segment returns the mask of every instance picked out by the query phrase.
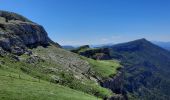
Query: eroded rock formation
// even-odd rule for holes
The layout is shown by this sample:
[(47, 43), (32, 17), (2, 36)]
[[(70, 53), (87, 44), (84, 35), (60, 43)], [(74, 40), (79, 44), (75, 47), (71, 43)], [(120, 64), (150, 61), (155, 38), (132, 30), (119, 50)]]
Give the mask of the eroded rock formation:
[(4, 49), (9, 51), (15, 54), (23, 54), (25, 51), (27, 46), (28, 47), (32, 47), (37, 45), (41, 45), (45, 46), (49, 44), (51, 41), (48, 37), (47, 33), (42, 26), (30, 21), (22, 16), (14, 13), (2, 11), (0, 11), (0, 46)]

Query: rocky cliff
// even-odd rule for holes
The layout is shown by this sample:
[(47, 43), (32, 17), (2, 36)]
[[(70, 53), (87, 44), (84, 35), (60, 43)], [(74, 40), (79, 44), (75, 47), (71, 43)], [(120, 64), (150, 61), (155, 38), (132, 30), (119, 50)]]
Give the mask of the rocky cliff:
[[(0, 11), (0, 71), (5, 72), (3, 70), (8, 71), (8, 69), (16, 70), (16, 73), (19, 72), (38, 79), (41, 80), (49, 82), (53, 84), (59, 84), (65, 87), (68, 87), (73, 89), (79, 91), (101, 98), (110, 98), (113, 93), (108, 89), (101, 87), (99, 83), (98, 84), (96, 80), (90, 73), (101, 74), (103, 75), (108, 70), (102, 66), (98, 66), (101, 64), (107, 65), (106, 67), (116, 71), (117, 65), (119, 65), (118, 62), (111, 63), (116, 66), (110, 66), (110, 62), (106, 62), (104, 61), (100, 62), (92, 60), (92, 62), (89, 62), (81, 57), (81, 56), (71, 52), (63, 49), (56, 43), (49, 39), (47, 33), (42, 26), (35, 23), (20, 15), (10, 12)], [(106, 74), (107, 76), (112, 75), (112, 73), (108, 74), (110, 75)], [(96, 65), (92, 67), (91, 63)], [(15, 87), (15, 84), (10, 85)], [(17, 98), (21, 96), (18, 94)], [(104, 69), (100, 71), (100, 68)], [(65, 95), (61, 96), (65, 98)], [(7, 93), (9, 98), (9, 93)], [(81, 96), (79, 98), (83, 99)], [(21, 89), (16, 89), (19, 90)], [(57, 90), (59, 89), (54, 89)]]
[[(81, 55), (91, 58), (96, 59), (92, 56), (97, 53), (101, 53), (108, 54), (111, 61), (111, 59), (115, 59), (119, 60), (124, 67), (124, 78), (120, 73), (115, 76), (104, 81), (101, 84), (103, 87), (111, 89), (114, 93), (119, 94), (115, 96), (110, 99), (116, 100), (119, 99), (127, 99), (127, 95), (129, 100), (139, 100), (169, 100), (170, 98), (169, 93), (170, 85), (170, 81), (168, 76), (170, 72), (169, 68), (170, 64), (170, 52), (153, 44), (145, 39), (140, 39), (133, 41), (129, 42), (115, 45), (105, 48), (105, 51), (104, 48), (103, 48), (80, 50), (82, 52), (77, 52)], [(123, 90), (122, 88), (122, 84), (124, 88)], [(122, 93), (123, 95), (124, 98), (122, 98)]]
[(0, 11), (0, 47), (15, 54), (19, 54), (19, 55), (24, 53), (25, 52), (27, 47), (30, 47), (38, 45), (44, 45), (44, 46), (48, 45), (51, 41), (48, 37), (47, 33), (42, 26), (30, 21), (26, 18), (22, 16), (15, 13), (3, 11)]
[[(115, 95), (111, 95), (113, 96), (107, 99), (112, 100), (128, 100), (126, 93), (126, 92), (123, 87), (124, 85), (124, 70), (123, 68), (119, 68), (117, 73), (115, 74), (117, 75), (111, 75), (105, 79), (100, 78), (102, 77), (97, 77), (94, 75), (95, 77), (102, 87), (110, 89), (114, 94)], [(111, 61), (111, 57), (109, 53), (109, 49), (107, 48), (91, 48), (87, 45), (83, 45), (85, 46), (81, 46), (78, 48), (71, 50), (72, 52), (77, 53), (80, 55), (90, 58), (92, 58), (92, 59), (101, 61), (102, 60), (106, 61), (110, 59)], [(103, 67), (108, 67), (104, 65), (103, 65)]]
[(126, 90), (125, 92), (123, 85), (124, 87), (124, 72), (123, 68), (120, 70), (119, 71), (115, 76), (111, 77), (106, 80), (101, 81), (100, 83), (102, 87), (107, 88), (111, 90), (112, 90), (113, 93), (115, 93), (114, 96), (111, 97), (110, 100), (128, 100), (127, 96), (126, 95)]
[(97, 60), (107, 60), (111, 59), (109, 52), (109, 49), (107, 48), (90, 48), (90, 46), (88, 45), (84, 45), (86, 46), (82, 46), (78, 48), (71, 50), (72, 52), (77, 53), (80, 55), (90, 58)]

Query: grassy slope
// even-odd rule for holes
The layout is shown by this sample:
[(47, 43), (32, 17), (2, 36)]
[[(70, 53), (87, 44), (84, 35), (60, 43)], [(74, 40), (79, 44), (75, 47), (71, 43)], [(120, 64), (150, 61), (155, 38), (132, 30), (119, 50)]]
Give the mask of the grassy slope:
[[(39, 56), (46, 59), (46, 62), (44, 62), (40, 65), (45, 65), (50, 67), (51, 65), (54, 69), (55, 68), (59, 70), (57, 72), (49, 73), (46, 74), (50, 74), (58, 76), (61, 78), (61, 82), (60, 80), (59, 84), (70, 87), (71, 88), (77, 90), (82, 91), (89, 94), (94, 95), (98, 97), (103, 98), (112, 96), (112, 92), (111, 91), (100, 86), (100, 85), (93, 81), (85, 77), (81, 78), (80, 80), (75, 78), (73, 74), (77, 73), (75, 72), (73, 72), (61, 70), (59, 69), (64, 69), (63, 65), (61, 65), (55, 66), (57, 62), (57, 60), (60, 60), (59, 56), (68, 57), (63, 59), (65, 64), (67, 63), (69, 58), (71, 58), (71, 63), (75, 61), (76, 60), (72, 60), (76, 57), (77, 60), (82, 60), (80, 56), (76, 54), (72, 53), (68, 51), (62, 50), (64, 49), (57, 48), (52, 45), (48, 47), (48, 51), (46, 48), (40, 47), (33, 49), (33, 52), (37, 54)], [(41, 68), (38, 69), (43, 71), (40, 72), (46, 72), (46, 70), (44, 70)], [(69, 66), (68, 68), (65, 69), (69, 69)], [(79, 68), (81, 67), (79, 66), (78, 66)], [(80, 69), (83, 70), (83, 68)], [(87, 66), (82, 66), (85, 67)], [(90, 76), (89, 74), (88, 76)]]
[[(2, 65), (1, 64), (0, 71), (0, 100), (39, 100), (69, 100), (80, 100), (81, 97), (81, 100), (94, 100), (98, 99), (93, 96), (86, 94), (82, 92), (78, 91), (65, 87), (55, 84), (45, 81), (42, 80), (41, 79), (39, 83), (39, 79), (34, 78), (24, 73), (23, 73), (17, 69), (11, 68), (10, 66), (6, 66), (6, 64)], [(13, 63), (14, 66), (16, 66), (20, 64)], [(1, 61), (3, 60), (1, 57)], [(20, 79), (19, 77), (20, 74)], [(9, 65), (9, 62), (8, 63)]]
[[(0, 69), (0, 80), (2, 80), (0, 83), (4, 88), (1, 88), (0, 92), (0, 96), (1, 98), (5, 96), (6, 99), (10, 99), (9, 97), (15, 98), (15, 96), (17, 100), (21, 98), (17, 96), (19, 95), (21, 91), (20, 90), (24, 89), (23, 84), (25, 84), (26, 91), (23, 92), (23, 98), (28, 98), (26, 97), (33, 99), (38, 97), (43, 94), (42, 99), (45, 98), (49, 98), (49, 100), (51, 100), (57, 97), (61, 100), (70, 98), (75, 100), (81, 97), (82, 100), (85, 99), (93, 100), (95, 97), (90, 95), (94, 95), (100, 98), (109, 97), (112, 95), (111, 91), (101, 87), (93, 81), (85, 78), (79, 80), (74, 77), (73, 73), (69, 72), (63, 72), (63, 70), (59, 70), (63, 67), (59, 65), (55, 62), (55, 61), (50, 60), (50, 58), (45, 60), (46, 61), (41, 61), (29, 64), (30, 63), (26, 63), (23, 61), (19, 62), (15, 62), (10, 56), (6, 57), (0, 57), (0, 61), (6, 63), (4, 64), (0, 64), (1, 65)], [(105, 78), (116, 73), (116, 69), (119, 68), (119, 63), (115, 61), (116, 62), (110, 61), (98, 61), (87, 58), (82, 58), (88, 61), (92, 67), (92, 71), (98, 76), (102, 78)], [(35, 51), (38, 56), (46, 57), (47, 59), (49, 54), (52, 53), (52, 55), (64, 53), (64, 56), (70, 56), (69, 53), (64, 52), (64, 51), (52, 46), (51, 46), (47, 48), (38, 47), (38, 48), (33, 50), (33, 54)], [(56, 84), (50, 85), (51, 77), (52, 76), (56, 76), (60, 78), (61, 80)], [(28, 59), (31, 58), (27, 55), (21, 55), (20, 58), (23, 59)], [(17, 77), (13, 79), (15, 80), (9, 80), (12, 78), (8, 77), (1, 76), (2, 75), (9, 76), (10, 74), (8, 73), (11, 73), (13, 77)], [(51, 94), (47, 91), (51, 91), (50, 90), (54, 91), (53, 97), (51, 97)], [(20, 79), (18, 79), (19, 77), (19, 73), (24, 80)], [(38, 79), (39, 77), (41, 81), (39, 84)], [(81, 58), (81, 57), (75, 54), (74, 55), (76, 56)], [(62, 87), (60, 85), (66, 86), (67, 87)], [(31, 80), (35, 81), (37, 82), (31, 82), (33, 81)], [(44, 87), (49, 87), (47, 88), (42, 88)], [(40, 90), (45, 90), (43, 91), (38, 91)], [(49, 97), (48, 95), (50, 95), (50, 99)], [(74, 91), (77, 90), (79, 91)], [(82, 91), (84, 92), (79, 92)]]
[(119, 62), (114, 60), (94, 60), (89, 58), (83, 57), (81, 58), (84, 59), (88, 61), (92, 67), (92, 70), (96, 73), (94, 74), (104, 79), (114, 75), (116, 74), (118, 70), (121, 66)]
[[(89, 58), (81, 56), (81, 58), (87, 61), (88, 61), (92, 68), (92, 72), (93, 70), (96, 76), (97, 75), (99, 77), (104, 79), (114, 75), (116, 75), (117, 72), (120, 67), (121, 69), (121, 66), (119, 62), (120, 61), (112, 60), (96, 60)], [(98, 48), (90, 48), (86, 46), (81, 46), (83, 47), (80, 47), (76, 49), (72, 50), (72, 52), (78, 53), (78, 54), (82, 52), (84, 52), (90, 50), (98, 50)]]

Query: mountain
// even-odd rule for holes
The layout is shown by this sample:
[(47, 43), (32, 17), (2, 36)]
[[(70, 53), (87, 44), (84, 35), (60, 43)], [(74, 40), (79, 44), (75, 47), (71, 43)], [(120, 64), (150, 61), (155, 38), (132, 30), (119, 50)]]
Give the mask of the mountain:
[[(88, 57), (94, 59), (110, 60), (112, 59), (120, 61), (122, 66), (124, 66), (122, 70), (121, 69), (122, 74), (123, 82), (123, 88), (116, 91), (123, 92), (123, 95), (125, 95), (131, 100), (169, 100), (170, 98), (170, 76), (169, 78), (170, 70), (170, 52), (156, 45), (145, 39), (138, 39), (140, 40), (135, 40), (130, 42), (124, 43), (119, 44), (102, 48), (93, 49), (86, 46), (86, 48), (80, 48), (72, 51), (86, 57)], [(103, 57), (106, 56), (107, 54), (107, 57)]]
[[(16, 13), (1, 11), (0, 14), (0, 33), (1, 37), (0, 40), (0, 44), (3, 49), (11, 52), (15, 54), (24, 54), (22, 53), (26, 52), (26, 47), (30, 46), (34, 46), (41, 45), (46, 46), (50, 43), (52, 43), (54, 44), (49, 38), (47, 35), (47, 33), (42, 26), (35, 23), (20, 15), (14, 14)], [(58, 47), (60, 46), (56, 43), (56, 44)]]
[(112, 43), (108, 43), (106, 44), (102, 44), (94, 45), (90, 45), (90, 47), (94, 48), (98, 48), (111, 46), (115, 44)]
[(157, 41), (153, 42), (153, 43), (165, 49), (170, 50), (170, 42), (160, 42)]
[(121, 60), (122, 65), (124, 65), (125, 77), (125, 88), (132, 98), (138, 99), (151, 100), (151, 99), (158, 100), (169, 100), (170, 98), (170, 90), (169, 92), (170, 86), (170, 77), (167, 76), (170, 74), (170, 52), (155, 45), (145, 39), (139, 39), (141, 40), (136, 40), (131, 42), (115, 45), (110, 47), (110, 54), (111, 58)]
[(4, 11), (0, 11), (0, 81), (0, 100), (31, 100), (57, 100), (55, 99), (64, 100), (97, 100), (95, 99), (113, 100), (170, 100), (170, 76), (169, 78), (170, 70), (170, 52), (156, 45), (145, 39), (141, 39), (125, 43), (97, 48), (92, 48), (88, 45), (85, 45), (78, 48), (74, 48), (71, 52), (62, 48), (59, 44), (52, 41), (48, 36), (48, 34), (42, 26), (16, 13)]
[(53, 42), (48, 36), (48, 34), (42, 26), (36, 23), (29, 20), (21, 15), (11, 12), (4, 11), (0, 11), (0, 81), (0, 100), (34, 100), (57, 100), (55, 99), (64, 100), (85, 100), (108, 99), (119, 99), (124, 100), (124, 96), (120, 94), (114, 92), (114, 89), (120, 88), (122, 86), (121, 81), (115, 81), (114, 83), (120, 85), (115, 85), (110, 88), (108, 84), (112, 84), (114, 80), (117, 80), (120, 72), (121, 66), (119, 62), (115, 60), (94, 60), (89, 58), (83, 57), (79, 55), (63, 49), (61, 47), (58, 43)]
[(71, 50), (76, 48), (76, 47), (69, 45), (63, 45), (62, 48), (67, 50)]

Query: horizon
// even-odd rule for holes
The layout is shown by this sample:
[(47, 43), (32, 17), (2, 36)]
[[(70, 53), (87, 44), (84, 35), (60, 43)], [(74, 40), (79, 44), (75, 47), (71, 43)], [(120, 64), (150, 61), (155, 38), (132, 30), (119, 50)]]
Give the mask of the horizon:
[(109, 42), (111, 43), (97, 44), (89, 44), (75, 45), (60, 45), (63, 46), (67, 46), (78, 47), (86, 45), (89, 45), (91, 47), (98, 47), (110, 45), (116, 45), (124, 43), (132, 42), (133, 41), (140, 40), (144, 39), (150, 42), (159, 46), (158, 44), (165, 44), (163, 43), (168, 44), (170, 44), (170, 41), (164, 41), (166, 42), (162, 41), (151, 41), (145, 38), (138, 38), (140, 39), (136, 39), (123, 42), (113, 43)]
[(131, 41), (143, 38), (145, 38), (150, 41), (170, 42), (170, 12), (169, 14), (170, 8), (170, 1), (166, 0), (163, 2), (160, 0), (137, 0), (139, 1), (131, 0), (123, 0), (119, 1), (113, 0), (85, 0), (87, 1), (81, 0), (48, 0), (50, 1), (31, 0), (27, 1), (17, 0), (15, 1), (7, 0), (5, 1), (1, 1), (0, 10), (3, 10), (18, 13), (24, 16), (32, 21), (37, 23), (43, 26), (47, 32), (49, 37), (54, 41), (62, 45), (96, 45), (112, 43), (114, 44)]

